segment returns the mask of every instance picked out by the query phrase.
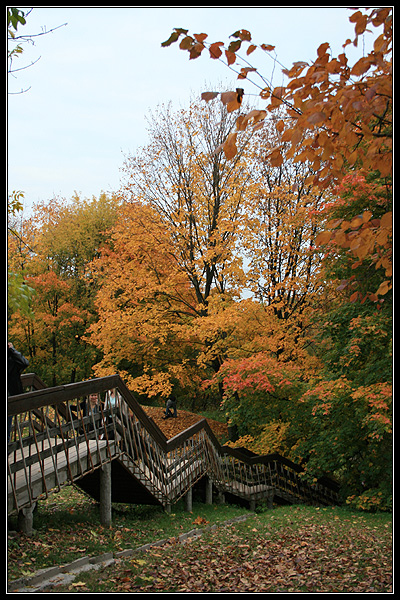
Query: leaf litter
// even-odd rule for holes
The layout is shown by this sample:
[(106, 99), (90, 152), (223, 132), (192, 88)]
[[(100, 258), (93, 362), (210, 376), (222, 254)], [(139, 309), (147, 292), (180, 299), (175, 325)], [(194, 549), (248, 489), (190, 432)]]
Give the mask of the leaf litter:
[(136, 558), (119, 562), (107, 571), (111, 576), (110, 580), (103, 574), (104, 589), (110, 589), (110, 581), (114, 592), (177, 593), (249, 593), (286, 593), (290, 592), (311, 593), (387, 593), (391, 591), (392, 563), (391, 540), (391, 527), (387, 525), (374, 526), (374, 515), (352, 515), (341, 509), (325, 509), (318, 514), (318, 508), (290, 507), (258, 515), (245, 522), (214, 530), (192, 540), (190, 544), (180, 544), (175, 537), (164, 546), (152, 549), (145, 554), (143, 560)]
[[(164, 419), (165, 409), (161, 407), (153, 407), (143, 405), (142, 407), (148, 415), (164, 433), (168, 439), (173, 437), (204, 418), (201, 415), (187, 411), (178, 409), (177, 418), (172, 418)], [(212, 419), (206, 418), (215, 436), (219, 439), (226, 439), (228, 436), (228, 431), (227, 424)]]

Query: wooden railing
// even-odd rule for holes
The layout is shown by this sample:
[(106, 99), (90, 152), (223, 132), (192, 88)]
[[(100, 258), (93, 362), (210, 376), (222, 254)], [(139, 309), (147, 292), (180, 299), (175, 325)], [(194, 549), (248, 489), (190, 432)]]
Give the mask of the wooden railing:
[[(8, 448), (8, 501), (9, 511), (32, 505), (37, 499), (58, 490), (64, 485), (81, 479), (112, 461), (118, 461), (125, 469), (127, 478), (132, 477), (141, 484), (154, 499), (164, 506), (171, 505), (188, 492), (199, 479), (207, 475), (220, 492), (230, 493), (253, 502), (275, 497), (290, 501), (317, 504), (332, 504), (338, 502), (338, 486), (330, 480), (311, 484), (300, 477), (302, 468), (277, 454), (257, 456), (221, 445), (204, 419), (169, 440), (148, 416), (120, 377), (116, 375), (45, 389), (42, 382), (31, 375), (24, 375), (24, 385), (43, 388), (8, 398), (8, 414), (14, 418)], [(97, 394), (97, 402), (89, 397)]]

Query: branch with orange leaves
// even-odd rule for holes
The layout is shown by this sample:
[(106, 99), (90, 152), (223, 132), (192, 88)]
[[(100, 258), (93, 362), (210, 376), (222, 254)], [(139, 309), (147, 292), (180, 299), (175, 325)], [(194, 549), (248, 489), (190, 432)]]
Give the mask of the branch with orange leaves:
[[(365, 14), (360, 10), (354, 11), (349, 20), (355, 24), (355, 38), (352, 43), (357, 46), (359, 36), (365, 33), (368, 26), (383, 27), (383, 31), (374, 41), (373, 50), (350, 67), (345, 52), (334, 58), (329, 52), (329, 42), (321, 44), (317, 50), (317, 59), (310, 65), (303, 61), (296, 61), (291, 68), (282, 70), (289, 79), (287, 86), (274, 87), (260, 72), (238, 53), (248, 43), (246, 57), (258, 49), (270, 53), (275, 47), (268, 44), (253, 44), (250, 32), (244, 29), (238, 30), (229, 37), (234, 38), (227, 47), (221, 42), (208, 43), (206, 33), (188, 35), (188, 29), (175, 29), (169, 38), (161, 45), (166, 47), (182, 38), (179, 48), (189, 52), (190, 59), (198, 58), (206, 48), (211, 58), (221, 60), (223, 55), (229, 69), (240, 60), (245, 62), (246, 66), (235, 70), (239, 79), (247, 79), (260, 89), (260, 97), (267, 102), (266, 110), (257, 112), (256, 126), (266, 118), (267, 114), (284, 105), (294, 124), (283, 131), (281, 143), (275, 148), (270, 149), (267, 156), (273, 166), (280, 166), (286, 158), (311, 163), (314, 173), (313, 184), (325, 188), (340, 183), (346, 168), (362, 167), (366, 170), (379, 170), (383, 178), (391, 175), (392, 155), (391, 145), (392, 85), (391, 67), (392, 35), (392, 12), (390, 7), (372, 9)], [(229, 157), (235, 156), (233, 133), (224, 146)], [(254, 117), (238, 121), (238, 132), (254, 124)], [(228, 110), (240, 109), (241, 100), (233, 97), (227, 102)], [(250, 79), (248, 74), (256, 73), (261, 78), (262, 86)], [(208, 91), (203, 97), (207, 102), (218, 94)], [(344, 50), (351, 42), (348, 38), (343, 45)]]

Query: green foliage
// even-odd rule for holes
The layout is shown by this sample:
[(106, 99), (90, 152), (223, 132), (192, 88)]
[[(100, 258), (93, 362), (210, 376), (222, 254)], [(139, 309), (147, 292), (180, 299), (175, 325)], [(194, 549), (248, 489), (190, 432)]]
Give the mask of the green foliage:
[(25, 282), (21, 273), (9, 271), (8, 274), (8, 313), (11, 314), (18, 312), (27, 316), (32, 316), (32, 296), (34, 293), (34, 289)]
[(239, 437), (248, 434), (257, 436), (264, 429), (265, 423), (278, 420), (285, 422), (287, 418), (292, 412), (294, 404), (301, 388), (301, 372), (298, 366), (288, 363), (282, 363), (265, 353), (260, 353), (246, 359), (226, 361), (214, 378), (214, 381), (222, 381), (224, 392), (224, 398), (221, 405), (230, 421), (238, 426)]
[(376, 303), (368, 301), (364, 304), (356, 303), (341, 303), (328, 310), (319, 326), (318, 338), (320, 343), (319, 352), (323, 359), (326, 372), (336, 377), (344, 376), (359, 385), (367, 385), (379, 382), (391, 381), (392, 375), (392, 331), (391, 308), (389, 302), (385, 302), (384, 307), (377, 307)]
[(25, 13), (21, 10), (20, 10), (15, 7), (8, 7), (7, 10), (7, 23), (9, 27), (11, 26), (16, 32), (19, 24), (24, 25), (26, 24)]
[(299, 437), (299, 443), (295, 451), (295, 459), (304, 461), (306, 474), (317, 477), (328, 474), (337, 478), (341, 484), (341, 492), (344, 498), (349, 496), (353, 500), (365, 494), (375, 497), (373, 489), (380, 488), (380, 508), (386, 508), (390, 503), (392, 474), (391, 469), (392, 437), (392, 409), (391, 386), (386, 383), (378, 383), (368, 386), (358, 386), (343, 377), (330, 381), (322, 380), (305, 392), (300, 399), (300, 404), (304, 404), (304, 412), (300, 421), (298, 413), (294, 414), (292, 428)]

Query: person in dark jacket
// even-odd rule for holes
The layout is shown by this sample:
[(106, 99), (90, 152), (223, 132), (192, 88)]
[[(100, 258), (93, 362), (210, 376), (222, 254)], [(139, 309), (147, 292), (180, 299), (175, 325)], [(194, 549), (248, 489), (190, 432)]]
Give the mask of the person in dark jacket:
[(165, 419), (172, 417), (177, 418), (177, 406), (176, 397), (172, 394), (168, 399), (166, 403), (166, 407), (165, 416), (162, 418)]
[[(10, 341), (8, 344), (8, 371), (7, 378), (8, 396), (17, 395), (24, 392), (21, 378), (21, 372), (29, 366), (29, 362), (21, 353), (16, 350)], [(12, 417), (8, 417), (8, 440), (9, 442), (12, 422)]]

